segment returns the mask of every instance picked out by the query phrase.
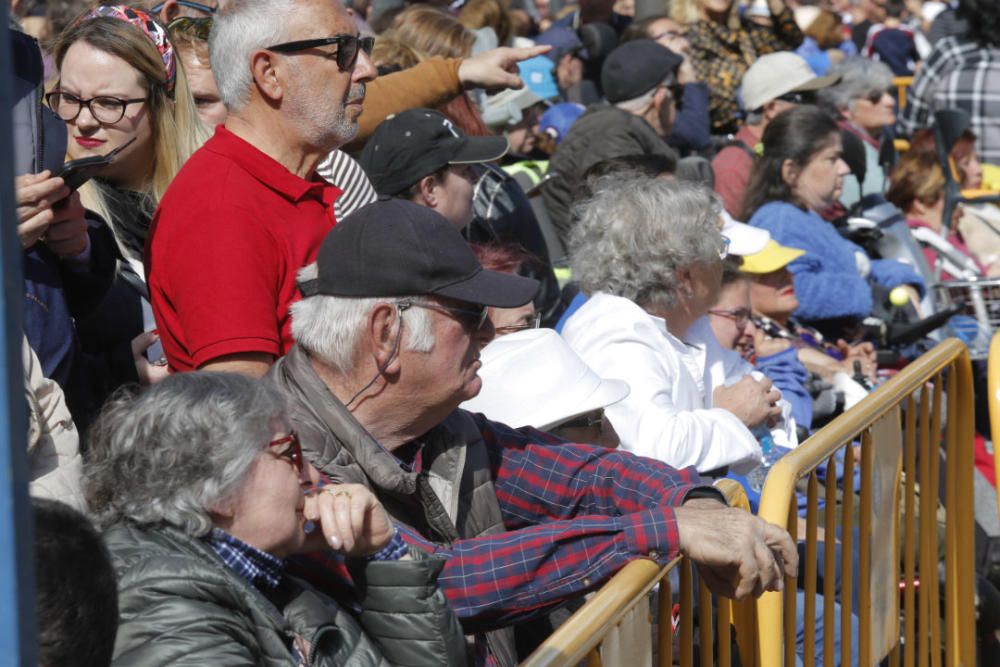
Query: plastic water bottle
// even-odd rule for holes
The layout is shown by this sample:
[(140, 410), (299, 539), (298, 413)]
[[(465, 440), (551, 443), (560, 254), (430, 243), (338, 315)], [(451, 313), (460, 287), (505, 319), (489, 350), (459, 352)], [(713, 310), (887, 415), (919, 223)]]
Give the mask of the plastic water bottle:
[(765, 426), (761, 426), (754, 429), (753, 433), (760, 443), (763, 455), (761, 464), (746, 475), (747, 481), (750, 487), (755, 493), (761, 494), (765, 481), (770, 469), (778, 458), (778, 455), (770, 432)]

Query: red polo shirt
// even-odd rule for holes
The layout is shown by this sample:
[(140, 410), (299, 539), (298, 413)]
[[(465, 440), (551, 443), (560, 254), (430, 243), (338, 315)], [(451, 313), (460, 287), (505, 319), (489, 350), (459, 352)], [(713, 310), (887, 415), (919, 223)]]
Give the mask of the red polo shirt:
[(153, 218), (147, 248), (146, 266), (152, 306), (166, 356), (173, 371), (193, 371), (212, 359), (236, 353), (265, 353), (281, 357), (291, 345), (289, 306), (299, 297), (295, 284), (296, 271), (314, 260), (322, 239), (335, 223), (332, 204), (341, 191), (325, 182), (304, 180), (247, 142), (220, 126), (213, 137), (186, 162), (164, 195)]

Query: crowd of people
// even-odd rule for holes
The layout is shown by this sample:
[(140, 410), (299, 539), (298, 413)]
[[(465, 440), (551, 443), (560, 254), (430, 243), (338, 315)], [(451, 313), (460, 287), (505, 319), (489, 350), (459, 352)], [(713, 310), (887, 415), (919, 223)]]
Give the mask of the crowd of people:
[[(36, 532), (41, 665), (296, 664), (515, 665), (581, 601), (632, 560), (689, 557), (714, 593), (739, 598), (778, 589), (799, 570), (798, 537), (728, 504), (711, 482), (727, 475), (743, 482), (755, 507), (768, 466), (891, 374), (870, 318), (925, 316), (937, 280), (1000, 275), (1000, 209), (990, 202), (955, 208), (953, 192), (1000, 189), (1000, 101), (1000, 10), (991, 0), (608, 0), (564, 4), (548, 0), (174, 0), (126, 5), (74, 0), (14, 0), (10, 26), (18, 232), (24, 251), (23, 356)], [(850, 222), (892, 208), (916, 254), (892, 254)], [(935, 128), (936, 112), (965, 111), (957, 141)], [(915, 76), (903, 99), (893, 80)]]

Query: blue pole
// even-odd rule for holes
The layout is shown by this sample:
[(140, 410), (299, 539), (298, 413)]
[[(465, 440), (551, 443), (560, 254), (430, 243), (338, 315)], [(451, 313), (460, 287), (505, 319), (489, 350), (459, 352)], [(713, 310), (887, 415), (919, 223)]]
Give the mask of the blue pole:
[(11, 110), (12, 54), (8, 26), (8, 3), (4, 2), (0, 14), (3, 24), (0, 28), (0, 165), (0, 274), (2, 278), (3, 307), (0, 311), (0, 431), (0, 665), (36, 666), (36, 626), (34, 596), (33, 551), (31, 508), (27, 490), (26, 411), (23, 370), (21, 361), (23, 280), (21, 263), (22, 251), (16, 231), (16, 202), (14, 194), (14, 159)]

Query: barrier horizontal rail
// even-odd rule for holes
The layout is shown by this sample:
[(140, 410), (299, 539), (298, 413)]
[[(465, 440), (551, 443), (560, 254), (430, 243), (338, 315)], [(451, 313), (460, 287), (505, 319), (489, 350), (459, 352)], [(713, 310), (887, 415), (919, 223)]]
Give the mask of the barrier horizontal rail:
[[(678, 642), (679, 664), (683, 667), (694, 667), (694, 578), (690, 561), (682, 556), (661, 567), (652, 560), (638, 559), (628, 564), (602, 587), (523, 662), (521, 667), (574, 667), (586, 658), (588, 667), (651, 667), (655, 655), (658, 666), (674, 665), (672, 618), (673, 602), (670, 575), (676, 569), (679, 575), (680, 611)], [(712, 598), (705, 585), (698, 585), (700, 664), (728, 667), (732, 664), (731, 633), (735, 625), (741, 655), (753, 656), (753, 606), (751, 602), (732, 602), (724, 598), (717, 598), (713, 609)], [(749, 504), (742, 488), (735, 481), (724, 479), (715, 483), (731, 506), (749, 510)], [(650, 595), (659, 583), (659, 589), (655, 592), (657, 624), (655, 638), (651, 621)], [(718, 646), (716, 658), (713, 644)]]
[[(823, 665), (850, 664), (850, 651), (856, 647), (859, 665), (875, 665), (888, 656), (890, 666), (940, 665), (943, 646), (945, 666), (975, 665), (975, 632), (972, 492), (973, 450), (973, 406), (971, 366), (968, 349), (955, 338), (938, 344), (847, 412), (823, 428), (774, 465), (763, 488), (759, 514), (764, 519), (787, 527), (794, 535), (804, 530), (805, 554), (797, 578), (788, 578), (784, 593), (767, 593), (757, 603), (757, 648), (754, 665), (795, 665), (796, 591), (801, 584), (804, 595), (802, 662), (814, 665), (817, 646), (812, 630), (820, 613), (824, 624)], [(945, 461), (944, 543), (938, 537), (939, 478)], [(820, 542), (823, 547), (823, 609), (817, 610)], [(834, 652), (835, 602), (840, 604), (840, 656)], [(806, 501), (804, 527), (799, 517), (796, 489), (801, 482)], [(942, 636), (939, 597), (943, 585), (945, 604), (944, 631)], [(945, 565), (943, 582), (939, 577), (938, 555), (943, 548)], [(856, 608), (858, 637), (852, 637), (852, 611)], [(859, 468), (860, 486), (855, 495), (855, 465)], [(823, 492), (825, 505), (819, 509), (819, 493)], [(852, 597), (856, 577), (859, 598)], [(818, 531), (822, 515), (823, 540)], [(826, 463), (823, 478), (817, 472)], [(834, 587), (839, 572), (839, 590)]]

